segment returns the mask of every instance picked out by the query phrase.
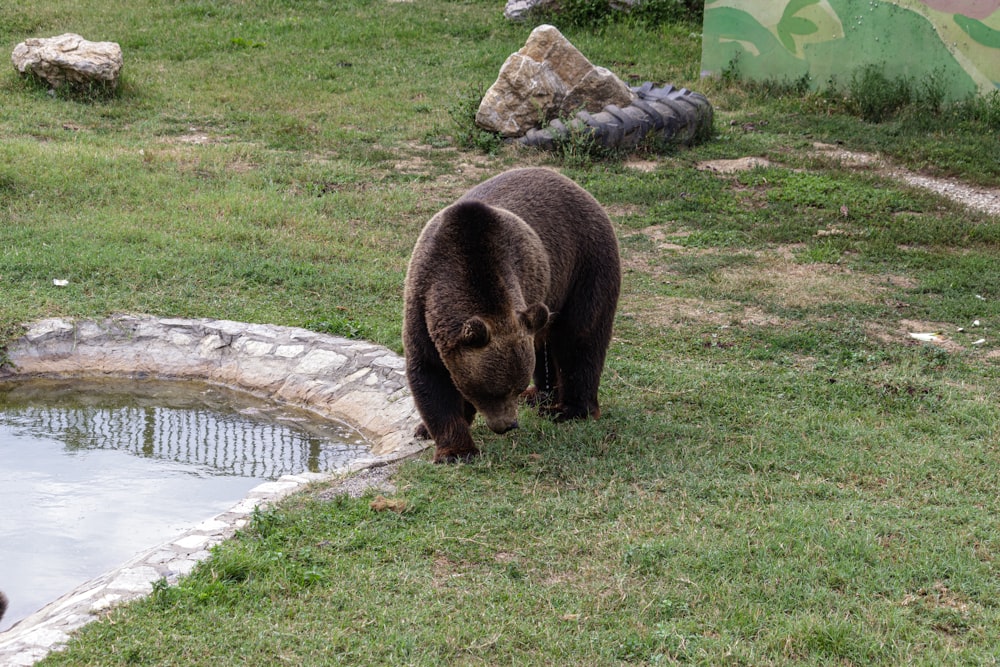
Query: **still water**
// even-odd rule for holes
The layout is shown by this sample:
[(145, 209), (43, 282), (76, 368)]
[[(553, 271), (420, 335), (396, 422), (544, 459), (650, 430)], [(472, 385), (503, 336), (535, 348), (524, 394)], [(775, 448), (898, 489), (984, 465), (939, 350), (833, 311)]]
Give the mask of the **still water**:
[(35, 381), (0, 383), (0, 589), (6, 592), (12, 604), (0, 625), (0, 632), (70, 590), (236, 504), (252, 487), (285, 474), (332, 471), (369, 451), (362, 437), (348, 427), (238, 393), (198, 383), (131, 381)]

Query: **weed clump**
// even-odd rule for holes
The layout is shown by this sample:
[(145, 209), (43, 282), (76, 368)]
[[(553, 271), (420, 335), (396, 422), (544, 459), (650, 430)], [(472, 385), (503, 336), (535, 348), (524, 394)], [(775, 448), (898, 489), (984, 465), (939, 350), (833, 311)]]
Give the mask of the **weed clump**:
[(909, 80), (903, 77), (891, 78), (885, 74), (883, 67), (876, 65), (867, 65), (854, 73), (848, 86), (846, 102), (848, 110), (869, 122), (878, 123), (891, 117), (913, 100), (914, 91)]
[(1000, 90), (994, 90), (989, 95), (981, 96), (972, 96), (953, 105), (950, 110), (957, 121), (971, 123), (983, 126), (987, 129), (993, 131), (1000, 130)]
[(604, 146), (599, 140), (592, 128), (585, 126), (579, 126), (567, 120), (564, 124), (569, 131), (554, 140), (553, 151), (566, 166), (573, 168), (586, 168), (591, 166), (595, 163), (620, 160), (628, 153), (627, 149)]
[(462, 92), (448, 109), (448, 113), (455, 127), (455, 142), (460, 148), (468, 150), (477, 150), (492, 155), (497, 154), (504, 143), (502, 138), (499, 134), (482, 129), (476, 124), (475, 119), (479, 106), (485, 93), (480, 87)]

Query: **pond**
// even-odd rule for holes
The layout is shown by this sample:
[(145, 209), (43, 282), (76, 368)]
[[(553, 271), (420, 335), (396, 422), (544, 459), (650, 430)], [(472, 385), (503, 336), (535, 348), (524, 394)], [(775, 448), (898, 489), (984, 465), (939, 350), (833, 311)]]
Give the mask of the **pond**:
[(363, 437), (345, 424), (321, 419), (310, 413), (256, 399), (250, 395), (200, 383), (155, 381), (32, 380), (0, 383), (0, 508), (0, 587), (12, 602), (0, 626), (0, 632), (75, 587), (123, 563), (137, 553), (168, 540), (204, 520), (227, 510), (260, 483), (288, 474), (335, 471), (371, 452)]

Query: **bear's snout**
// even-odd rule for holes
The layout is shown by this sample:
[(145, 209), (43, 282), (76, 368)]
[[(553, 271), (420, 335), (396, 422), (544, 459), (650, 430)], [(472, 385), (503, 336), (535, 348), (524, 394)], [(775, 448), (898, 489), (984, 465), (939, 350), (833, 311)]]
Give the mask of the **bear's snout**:
[(519, 426), (518, 422), (516, 420), (512, 421), (514, 422), (489, 425), (492, 431), (498, 434), (502, 434), (518, 428)]
[(487, 425), (490, 430), (497, 434), (503, 434), (512, 430), (516, 429), (519, 425), (516, 417), (511, 417), (491, 418), (485, 414)]

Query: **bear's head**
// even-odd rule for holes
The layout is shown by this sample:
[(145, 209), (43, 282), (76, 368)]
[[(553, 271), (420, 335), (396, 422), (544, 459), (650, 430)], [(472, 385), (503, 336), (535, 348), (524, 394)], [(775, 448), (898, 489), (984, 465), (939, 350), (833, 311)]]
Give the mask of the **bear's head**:
[(441, 351), (442, 359), (460, 393), (483, 415), (489, 428), (496, 433), (502, 433), (517, 427), (517, 409), (518, 397), (529, 385), (535, 365), (534, 336), (549, 322), (550, 312), (544, 304), (538, 303), (502, 318), (475, 315), (465, 320), (457, 339)]

